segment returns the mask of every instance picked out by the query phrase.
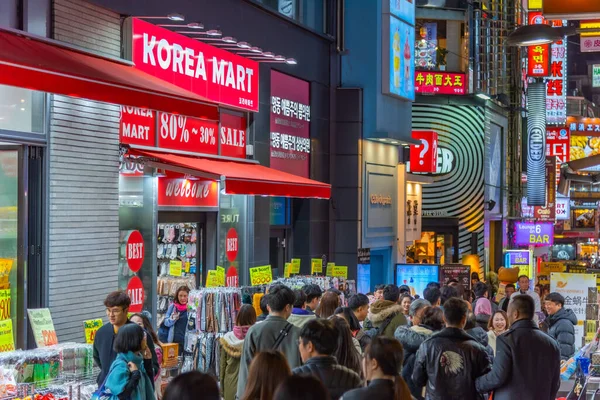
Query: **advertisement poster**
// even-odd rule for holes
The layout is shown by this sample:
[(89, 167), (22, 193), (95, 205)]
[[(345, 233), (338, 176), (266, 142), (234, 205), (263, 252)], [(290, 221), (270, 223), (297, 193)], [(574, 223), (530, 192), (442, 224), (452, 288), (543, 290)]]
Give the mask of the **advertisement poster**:
[(384, 92), (412, 101), (415, 99), (415, 74), (414, 59), (415, 31), (413, 27), (393, 16), (389, 16), (389, 42), (388, 65), (384, 67), (384, 86), (383, 88)]
[(540, 268), (538, 276), (538, 283), (543, 285), (550, 284), (550, 275), (557, 272), (559, 273), (566, 272), (566, 264), (563, 262), (543, 262), (540, 264)]
[(531, 251), (527, 250), (507, 250), (505, 256), (505, 268), (519, 268), (519, 275), (527, 275), (530, 279), (533, 278), (533, 256)]
[(85, 340), (87, 344), (93, 344), (94, 342), (96, 332), (100, 329), (103, 325), (102, 319), (94, 319), (92, 320), (87, 320), (83, 322)]
[(416, 295), (423, 296), (423, 292), (429, 282), (439, 282), (439, 265), (423, 264), (396, 264), (396, 285), (406, 285), (409, 287), (412, 296)]
[(390, 0), (389, 6), (391, 15), (392, 14), (401, 20), (411, 25), (415, 25), (415, 0)]
[(554, 242), (554, 227), (553, 223), (547, 222), (543, 223), (523, 222), (515, 222), (515, 244), (519, 246), (527, 246), (531, 245), (536, 246), (551, 246)]
[(580, 348), (584, 339), (584, 322), (586, 318), (586, 308), (588, 301), (588, 288), (594, 288), (596, 291), (596, 274), (590, 274), (555, 273), (551, 273), (550, 284), (550, 292), (556, 292), (561, 294), (565, 299), (565, 303), (564, 307), (573, 310), (578, 319), (578, 324), (575, 328), (575, 344), (576, 348)]
[(278, 170), (309, 178), (310, 136), (311, 109), (310, 104), (310, 86), (308, 82), (290, 76), (276, 71), (271, 71), (271, 101), (270, 124), (270, 167)]
[(13, 329), (12, 320), (8, 319), (9, 320), (4, 320), (0, 321), (0, 353), (3, 352), (13, 351), (15, 350)]
[(440, 281), (443, 285), (447, 285), (450, 280), (455, 279), (462, 285), (467, 292), (471, 290), (471, 280), (470, 275), (471, 271), (471, 267), (467, 265), (457, 264), (445, 264), (440, 267)]
[(438, 43), (437, 36), (437, 24), (435, 21), (430, 23), (424, 23), (422, 28), (425, 32), (425, 36), (421, 36), (417, 39), (415, 44), (416, 48), (416, 55), (415, 61), (417, 66), (421, 68), (434, 68), (436, 65)]
[(41, 309), (28, 309), (27, 311), (28, 317), (34, 336), (36, 343), (38, 347), (45, 347), (58, 344), (58, 340), (49, 308), (43, 308)]
[(370, 284), (370, 264), (357, 264), (357, 289), (358, 293), (368, 293), (371, 291)]

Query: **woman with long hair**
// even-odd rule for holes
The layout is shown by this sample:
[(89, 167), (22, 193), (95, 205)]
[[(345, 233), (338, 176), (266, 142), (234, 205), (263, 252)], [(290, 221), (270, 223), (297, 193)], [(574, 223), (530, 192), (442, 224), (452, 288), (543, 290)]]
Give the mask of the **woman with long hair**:
[(198, 371), (192, 371), (178, 376), (171, 381), (164, 392), (164, 400), (195, 400), (200, 397), (204, 400), (220, 400), (220, 395), (217, 383), (210, 375), (202, 373)]
[(351, 308), (347, 307), (338, 307), (335, 311), (335, 315), (338, 317), (344, 318), (348, 324), (353, 337), (353, 342), (359, 353), (361, 356), (363, 354), (367, 346), (371, 342), (371, 337), (365, 333), (361, 326), (359, 321), (354, 312)]
[(245, 392), (241, 400), (272, 400), (274, 394), (278, 386), (283, 380), (291, 375), (291, 371), (284, 355), (278, 351), (270, 350), (256, 354), (250, 365)]
[(253, 306), (245, 304), (240, 309), (236, 318), (235, 325), (233, 331), (229, 332), (219, 339), (221, 344), (220, 365), (220, 386), (225, 400), (235, 400), (241, 356), (243, 351), (244, 340), (250, 327), (255, 324), (257, 319), (256, 312)]
[(155, 351), (157, 358), (159, 367), (155, 374), (154, 379), (154, 385), (157, 396), (160, 400), (161, 385), (162, 383), (161, 374), (161, 370), (160, 365), (162, 365), (163, 357), (163, 353), (162, 344), (153, 328), (152, 324), (147, 316), (141, 313), (135, 313), (130, 316), (129, 321), (136, 324), (142, 328), (150, 336), (153, 341), (155, 345)]
[(488, 339), (489, 345), (492, 347), (495, 357), (496, 353), (496, 345), (497, 337), (504, 333), (510, 328), (510, 324), (508, 318), (507, 313), (502, 310), (497, 310), (492, 316), (489, 321), (488, 328)]
[(339, 333), (338, 338), (338, 345), (336, 350), (333, 355), (337, 360), (339, 364), (348, 368), (353, 371), (357, 372), (361, 376), (361, 359), (359, 351), (357, 350), (353, 341), (353, 337), (348, 324), (344, 318), (336, 316), (333, 316), (331, 319)]
[(402, 308), (402, 312), (408, 319), (410, 306), (413, 300), (413, 298), (410, 294), (406, 293), (402, 295), (400, 299), (400, 303)]
[(334, 315), (335, 311), (340, 305), (340, 299), (338, 294), (333, 291), (327, 291), (322, 297), (319, 305), (315, 311), (315, 314), (320, 318), (326, 319)]
[(403, 363), (403, 348), (398, 340), (380, 335), (374, 338), (365, 353), (364, 365), (365, 377), (369, 384), (367, 387), (350, 391), (343, 395), (343, 400), (370, 400), (374, 399), (383, 400), (411, 400), (412, 398), (408, 387), (401, 375)]
[(329, 400), (330, 398), (327, 390), (321, 381), (312, 375), (293, 375), (286, 378), (279, 386), (275, 393), (273, 400)]
[(181, 286), (176, 291), (173, 303), (169, 307), (164, 319), (159, 328), (159, 338), (162, 343), (177, 343), (179, 346), (179, 354), (181, 355), (183, 351), (188, 320), (188, 315), (187, 306), (190, 289), (186, 286)]

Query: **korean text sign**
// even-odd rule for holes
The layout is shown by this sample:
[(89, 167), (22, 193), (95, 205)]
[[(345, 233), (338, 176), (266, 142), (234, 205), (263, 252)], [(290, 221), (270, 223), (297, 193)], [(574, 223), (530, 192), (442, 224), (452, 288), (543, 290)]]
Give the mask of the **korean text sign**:
[[(546, 96), (546, 120), (547, 124), (555, 124), (564, 125), (567, 117), (567, 105), (566, 92), (567, 86), (566, 82), (567, 74), (567, 40), (562, 40), (551, 44), (551, 54), (550, 71), (549, 76), (546, 80), (547, 89)], [(559, 26), (563, 26), (562, 21), (557, 21)]]
[(533, 245), (534, 246), (549, 246), (553, 245), (554, 235), (554, 227), (553, 223), (547, 222), (543, 223), (523, 222), (517, 222), (515, 225), (515, 239), (516, 245), (523, 246)]
[[(527, 75), (531, 77), (548, 77), (550, 61), (550, 47), (549, 43), (544, 45), (528, 46), (528, 71)], [(541, 12), (529, 12), (529, 25), (544, 24), (545, 22)]]
[(456, 95), (463, 95), (467, 94), (466, 79), (466, 74), (460, 73), (453, 73), (437, 71), (415, 71), (415, 92), (422, 94), (433, 94)]
[(290, 76), (276, 71), (271, 71), (271, 101), (270, 124), (270, 166), (275, 169), (307, 178), (309, 177), (311, 107), (310, 106), (310, 87), (308, 82)]
[(132, 22), (133, 52), (132, 56), (136, 69), (140, 70), (205, 98), (210, 101), (250, 111), (258, 111), (259, 101), (259, 64), (254, 61), (206, 44), (138, 19), (134, 18)]

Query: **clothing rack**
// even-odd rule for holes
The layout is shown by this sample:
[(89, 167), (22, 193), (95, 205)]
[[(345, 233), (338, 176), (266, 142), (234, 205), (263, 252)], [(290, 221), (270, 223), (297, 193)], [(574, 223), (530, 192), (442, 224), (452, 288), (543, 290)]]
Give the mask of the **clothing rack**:
[(232, 331), (237, 313), (241, 306), (241, 292), (239, 288), (225, 287), (218, 288), (203, 288), (191, 291), (189, 295), (188, 308), (191, 309), (190, 316), (194, 321), (189, 323), (188, 328), (193, 325), (196, 331), (201, 332), (224, 333)]

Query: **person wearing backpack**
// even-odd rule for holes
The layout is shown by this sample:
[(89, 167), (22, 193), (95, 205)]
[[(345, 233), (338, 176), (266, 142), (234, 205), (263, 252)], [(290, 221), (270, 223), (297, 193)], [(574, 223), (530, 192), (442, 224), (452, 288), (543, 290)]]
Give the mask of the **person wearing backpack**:
[(287, 321), (291, 314), (295, 298), (294, 292), (289, 288), (280, 284), (275, 284), (270, 287), (269, 292), (268, 306), (270, 310), (269, 316), (262, 323), (253, 325), (248, 331), (244, 340), (242, 356), (241, 356), (237, 390), (237, 397), (242, 399), (247, 383), (249, 366), (254, 356), (261, 351), (272, 350), (277, 350), (283, 353), (292, 369), (302, 365), (298, 344), (300, 330)]

